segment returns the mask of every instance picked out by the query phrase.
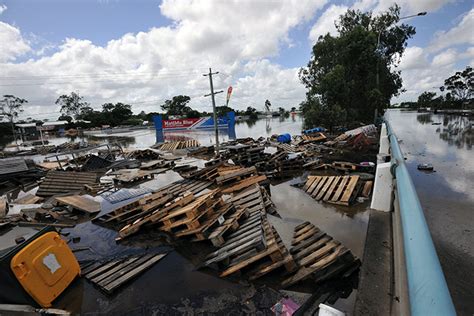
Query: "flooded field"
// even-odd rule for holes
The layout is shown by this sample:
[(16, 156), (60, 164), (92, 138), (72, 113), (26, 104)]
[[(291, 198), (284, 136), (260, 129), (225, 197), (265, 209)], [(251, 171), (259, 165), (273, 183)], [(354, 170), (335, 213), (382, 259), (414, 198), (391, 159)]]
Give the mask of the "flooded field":
[[(467, 126), (472, 125), (473, 121), (466, 117), (410, 112), (390, 111), (388, 116), (395, 133), (402, 141), (400, 145), (407, 159), (407, 165), (422, 205), (454, 303), (459, 315), (472, 315), (474, 311), (474, 292), (472, 288), (474, 277), (472, 270), (474, 266), (474, 216), (473, 212), (474, 198), (474, 164), (473, 155), (474, 135), (472, 129), (468, 132), (462, 130)], [(432, 163), (435, 172), (423, 172), (416, 169), (419, 163)]]

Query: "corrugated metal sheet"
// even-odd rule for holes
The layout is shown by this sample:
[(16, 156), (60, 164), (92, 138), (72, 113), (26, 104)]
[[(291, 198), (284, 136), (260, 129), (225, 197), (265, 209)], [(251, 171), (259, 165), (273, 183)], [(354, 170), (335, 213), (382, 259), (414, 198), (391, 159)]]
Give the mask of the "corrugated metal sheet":
[(16, 158), (10, 158), (0, 159), (0, 175), (5, 175), (10, 174), (27, 171), (29, 169), (26, 163), (24, 158), (14, 157)]

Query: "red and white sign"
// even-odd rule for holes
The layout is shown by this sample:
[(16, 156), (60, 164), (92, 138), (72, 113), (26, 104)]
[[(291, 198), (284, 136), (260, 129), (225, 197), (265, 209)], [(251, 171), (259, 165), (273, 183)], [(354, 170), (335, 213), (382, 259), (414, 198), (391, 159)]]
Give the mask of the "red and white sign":
[(163, 120), (163, 127), (164, 129), (183, 128), (189, 128), (194, 125), (194, 124), (200, 120), (199, 118), (191, 118), (187, 119), (179, 119), (167, 120)]

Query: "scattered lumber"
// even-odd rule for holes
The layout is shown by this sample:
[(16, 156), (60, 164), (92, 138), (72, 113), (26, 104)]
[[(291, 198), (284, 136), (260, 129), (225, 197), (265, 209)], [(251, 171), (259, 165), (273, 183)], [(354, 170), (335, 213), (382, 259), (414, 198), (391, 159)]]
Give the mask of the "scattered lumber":
[(64, 171), (60, 171), (50, 170), (47, 174), (44, 180), (40, 185), (36, 194), (38, 196), (43, 197), (47, 197), (60, 194), (74, 192), (80, 192), (84, 190), (86, 185), (92, 185), (97, 183), (97, 174), (92, 172), (80, 172)]
[(361, 183), (358, 175), (354, 176), (309, 176), (303, 187), (303, 190), (316, 200), (336, 204), (348, 206), (357, 196), (361, 188)]
[(161, 145), (160, 149), (166, 151), (172, 151), (180, 149), (190, 148), (199, 147), (200, 145), (198, 141), (194, 140), (184, 140), (186, 141), (181, 141), (167, 142)]
[(301, 135), (301, 138), (306, 142), (318, 142), (326, 140), (327, 138), (323, 133), (319, 132), (316, 133), (308, 135), (306, 134)]
[(320, 282), (336, 276), (348, 276), (360, 266), (360, 261), (346, 248), (337, 241), (320, 230), (312, 224), (307, 221), (295, 227), (290, 253), (298, 267), (296, 273), (282, 282), (283, 287), (287, 287), (312, 277), (315, 282)]
[(81, 275), (98, 287), (107, 294), (111, 294), (127, 282), (128, 282), (137, 277), (166, 256), (166, 252), (165, 254), (154, 254), (136, 255), (129, 257), (119, 259), (115, 259), (104, 262), (91, 262), (81, 265)]

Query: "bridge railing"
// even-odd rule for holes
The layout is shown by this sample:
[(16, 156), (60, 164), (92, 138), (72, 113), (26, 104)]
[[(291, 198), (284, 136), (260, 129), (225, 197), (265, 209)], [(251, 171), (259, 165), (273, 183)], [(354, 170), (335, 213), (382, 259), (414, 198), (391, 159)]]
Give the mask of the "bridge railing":
[(404, 157), (400, 148), (398, 140), (389, 122), (385, 122), (390, 146), (392, 167), (391, 169), (396, 183), (397, 209), (400, 218), (405, 266), (409, 303), (409, 310), (412, 316), (438, 315), (456, 315), (453, 303), (446, 282), (419, 199), (405, 163)]

